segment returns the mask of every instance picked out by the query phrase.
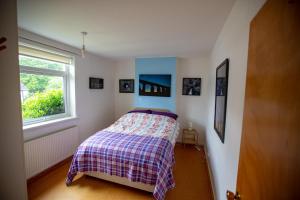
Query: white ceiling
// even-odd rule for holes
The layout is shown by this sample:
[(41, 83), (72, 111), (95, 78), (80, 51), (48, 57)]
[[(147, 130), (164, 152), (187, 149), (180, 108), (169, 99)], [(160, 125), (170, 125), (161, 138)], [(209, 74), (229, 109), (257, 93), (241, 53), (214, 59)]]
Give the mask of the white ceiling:
[(82, 44), (82, 40), (81, 31), (87, 31), (86, 44), (87, 50), (96, 54), (108, 57), (114, 58), (162, 56), (185, 56), (202, 54), (207, 53), (211, 50), (224, 23), (233, 5), (234, 0), (84, 0), (18, 0), (18, 21), (19, 27), (58, 41), (80, 48)]

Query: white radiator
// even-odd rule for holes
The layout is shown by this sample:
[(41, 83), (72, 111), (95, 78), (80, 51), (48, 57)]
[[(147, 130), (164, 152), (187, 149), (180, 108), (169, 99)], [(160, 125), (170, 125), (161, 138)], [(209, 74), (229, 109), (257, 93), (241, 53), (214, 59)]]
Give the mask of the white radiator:
[(26, 173), (26, 179), (30, 178), (48, 168), (52, 166), (65, 159), (73, 154), (77, 147), (79, 142), (78, 127), (72, 127), (47, 136), (36, 139), (29, 141), (24, 144), (25, 159)]

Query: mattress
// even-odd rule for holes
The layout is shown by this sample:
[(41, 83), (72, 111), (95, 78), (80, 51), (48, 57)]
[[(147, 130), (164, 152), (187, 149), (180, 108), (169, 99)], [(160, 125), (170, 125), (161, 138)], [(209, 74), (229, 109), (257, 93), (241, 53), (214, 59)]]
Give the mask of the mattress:
[(142, 113), (129, 113), (124, 115), (112, 125), (105, 129), (96, 133), (87, 139), (78, 147), (71, 164), (65, 184), (70, 185), (75, 175), (79, 172), (98, 172), (113, 176), (124, 177), (133, 182), (146, 184), (154, 187), (153, 196), (158, 200), (164, 199), (166, 192), (175, 186), (172, 172), (174, 163), (174, 147), (179, 128), (178, 122), (174, 119), (167, 116)]

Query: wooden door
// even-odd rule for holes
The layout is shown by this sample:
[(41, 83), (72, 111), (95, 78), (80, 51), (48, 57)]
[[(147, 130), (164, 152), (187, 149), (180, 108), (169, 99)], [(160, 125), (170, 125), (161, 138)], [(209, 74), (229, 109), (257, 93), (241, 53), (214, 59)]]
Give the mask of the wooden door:
[(269, 0), (263, 7), (251, 22), (246, 87), (245, 105), (243, 123), (243, 128), (237, 186), (237, 190), (240, 194), (240, 199), (245, 200), (278, 200), (276, 199), (293, 200), (300, 199), (300, 4), (299, 0)]

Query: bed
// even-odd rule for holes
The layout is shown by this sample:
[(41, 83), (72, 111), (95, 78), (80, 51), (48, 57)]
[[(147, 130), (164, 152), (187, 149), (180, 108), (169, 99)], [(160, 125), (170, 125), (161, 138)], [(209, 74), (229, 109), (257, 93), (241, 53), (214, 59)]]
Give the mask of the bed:
[(164, 199), (166, 192), (175, 186), (172, 172), (174, 163), (174, 147), (179, 130), (179, 125), (177, 121), (177, 115), (169, 112), (165, 112), (154, 110), (134, 110), (124, 115), (109, 127), (98, 132), (86, 139), (77, 149), (75, 153), (69, 170), (67, 175), (66, 184), (70, 185), (77, 173), (83, 173), (87, 175), (114, 182), (147, 191), (152, 192), (155, 199), (160, 200)]

